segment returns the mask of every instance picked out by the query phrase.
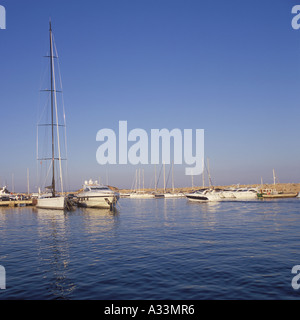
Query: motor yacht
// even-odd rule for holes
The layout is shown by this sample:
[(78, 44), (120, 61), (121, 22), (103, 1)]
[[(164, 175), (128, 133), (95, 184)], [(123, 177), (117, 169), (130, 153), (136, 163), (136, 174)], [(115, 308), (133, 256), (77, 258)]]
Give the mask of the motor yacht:
[(233, 193), (236, 199), (239, 200), (255, 199), (257, 198), (258, 190), (257, 188), (237, 188)]
[(84, 183), (82, 191), (77, 194), (77, 202), (78, 206), (82, 207), (99, 208), (108, 208), (113, 209), (119, 199), (119, 193), (112, 190), (107, 186), (101, 185), (96, 181), (89, 180)]
[(201, 189), (192, 193), (186, 194), (186, 197), (191, 201), (198, 201), (202, 202), (215, 201), (221, 201), (222, 199), (221, 195), (219, 190), (209, 189)]
[(5, 185), (2, 189), (1, 191), (0, 189), (0, 201), (9, 201), (11, 198), (11, 194), (8, 190), (6, 186)]

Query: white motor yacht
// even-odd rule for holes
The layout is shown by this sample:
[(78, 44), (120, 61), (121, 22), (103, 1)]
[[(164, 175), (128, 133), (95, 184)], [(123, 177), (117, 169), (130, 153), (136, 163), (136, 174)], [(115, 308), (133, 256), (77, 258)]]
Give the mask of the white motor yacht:
[(225, 199), (235, 199), (234, 189), (224, 189), (220, 191), (220, 196)]
[(215, 201), (221, 201), (222, 199), (222, 198), (219, 191), (212, 189), (201, 189), (192, 193), (186, 194), (186, 197), (191, 201), (198, 201), (202, 202)]
[(237, 188), (233, 193), (236, 199), (238, 200), (242, 200), (255, 199), (257, 198), (258, 190), (257, 188)]
[(119, 199), (119, 193), (112, 190), (107, 186), (101, 185), (96, 181), (88, 180), (90, 181), (86, 181), (81, 192), (77, 194), (77, 202), (78, 206), (84, 207), (97, 208), (108, 208), (112, 209), (116, 204)]
[(5, 185), (2, 189), (1, 191), (0, 189), (0, 201), (9, 201), (11, 197), (11, 195), (6, 186)]

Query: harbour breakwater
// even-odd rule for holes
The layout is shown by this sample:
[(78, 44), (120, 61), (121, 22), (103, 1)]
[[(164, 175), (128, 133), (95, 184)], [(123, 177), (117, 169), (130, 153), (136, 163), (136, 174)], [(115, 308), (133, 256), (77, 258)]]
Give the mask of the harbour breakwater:
[[(214, 186), (210, 188), (219, 189), (240, 188), (253, 188), (264, 189), (262, 190), (268, 189), (276, 191), (280, 193), (299, 193), (300, 191), (300, 183), (280, 183), (276, 184), (262, 184), (264, 185), (258, 184), (247, 184), (219, 186)], [(162, 189), (164, 188), (159, 188), (155, 189), (149, 188), (141, 189), (145, 192), (152, 192), (163, 193), (164, 191), (172, 193), (189, 193), (199, 189), (204, 188), (203, 186), (195, 186), (193, 187), (170, 188)], [(120, 189), (112, 187), (114, 188), (114, 189), (119, 191), (121, 194), (131, 192), (133, 191), (130, 189)], [(207, 185), (206, 188), (208, 188)]]

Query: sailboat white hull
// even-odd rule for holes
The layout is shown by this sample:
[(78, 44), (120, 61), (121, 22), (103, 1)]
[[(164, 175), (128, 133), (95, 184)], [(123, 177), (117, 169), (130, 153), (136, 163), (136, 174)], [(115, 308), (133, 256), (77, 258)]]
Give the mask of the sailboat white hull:
[(52, 198), (38, 198), (36, 207), (38, 208), (49, 209), (58, 209), (62, 210), (66, 208), (66, 198), (64, 197), (56, 197)]
[(185, 197), (185, 194), (181, 193), (165, 193), (164, 196), (164, 198), (176, 198)]
[(129, 197), (131, 198), (138, 199), (150, 199), (155, 197), (154, 194), (146, 193), (131, 193)]

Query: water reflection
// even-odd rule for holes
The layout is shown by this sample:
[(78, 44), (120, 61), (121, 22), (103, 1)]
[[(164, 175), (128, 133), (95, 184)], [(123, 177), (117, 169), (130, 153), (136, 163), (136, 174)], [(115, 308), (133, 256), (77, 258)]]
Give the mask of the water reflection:
[(70, 229), (66, 212), (61, 210), (33, 209), (37, 217), (37, 230), (39, 237), (37, 252), (43, 279), (49, 284), (47, 288), (49, 297), (56, 299), (68, 299), (68, 298), (76, 288), (76, 286), (72, 278), (70, 271), (70, 240), (69, 242)]
[[(37, 220), (38, 244), (38, 256), (40, 272), (42, 272), (43, 282), (47, 283), (48, 296), (52, 299), (70, 299), (78, 287), (78, 269), (78, 263), (76, 266), (71, 262), (79, 258), (77, 256), (84, 255), (87, 249), (84, 245), (87, 240), (90, 245), (90, 249), (94, 252), (98, 251), (94, 244), (103, 243), (103, 240), (113, 237), (119, 224), (119, 210), (84, 208), (79, 208), (71, 212), (60, 210), (34, 209), (32, 210), (36, 214)], [(73, 238), (75, 232), (78, 238)]]
[(97, 237), (101, 236), (103, 233), (108, 234), (112, 232), (114, 233), (114, 230), (118, 228), (119, 224), (119, 211), (116, 209), (112, 211), (108, 209), (90, 208), (78, 208), (78, 212), (82, 215), (83, 220), (83, 224), (85, 231), (89, 234), (93, 234)]
[(218, 201), (199, 202), (193, 201), (188, 201), (187, 199), (187, 204), (190, 206), (198, 207), (201, 211), (202, 212), (210, 212), (214, 213), (218, 211), (220, 207), (220, 202)]

